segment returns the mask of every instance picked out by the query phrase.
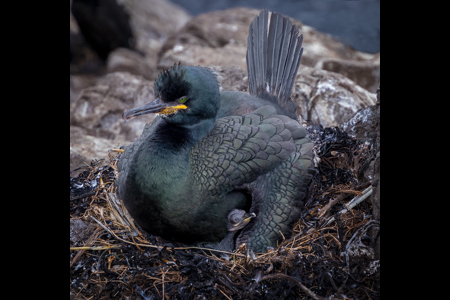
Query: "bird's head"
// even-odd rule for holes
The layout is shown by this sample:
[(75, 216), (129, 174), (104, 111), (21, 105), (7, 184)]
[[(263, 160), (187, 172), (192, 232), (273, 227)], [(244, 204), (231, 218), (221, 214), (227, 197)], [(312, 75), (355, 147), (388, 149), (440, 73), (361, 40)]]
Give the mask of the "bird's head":
[(256, 213), (248, 213), (244, 210), (240, 209), (233, 209), (228, 215), (228, 231), (235, 231), (241, 229), (247, 225), (251, 220), (252, 218), (256, 217)]
[(208, 69), (200, 67), (186, 66), (176, 64), (169, 69), (161, 73), (155, 82), (154, 91), (157, 98), (146, 105), (126, 111), (122, 116), (124, 120), (148, 113), (159, 113), (169, 122), (181, 126), (187, 126), (196, 124), (205, 119), (215, 119), (220, 106), (220, 98), (218, 82), (214, 74)]

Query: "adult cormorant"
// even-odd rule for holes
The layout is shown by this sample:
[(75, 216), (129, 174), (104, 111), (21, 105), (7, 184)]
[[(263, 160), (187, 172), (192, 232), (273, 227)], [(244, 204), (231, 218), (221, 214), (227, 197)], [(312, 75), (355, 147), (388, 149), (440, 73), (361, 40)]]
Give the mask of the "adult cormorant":
[(295, 106), (290, 100), (293, 83), (300, 63), (302, 37), (287, 18), (277, 13), (271, 13), (268, 27), (269, 12), (265, 9), (252, 22), (249, 29), (247, 61), (250, 94), (230, 91), (219, 92), (219, 87), (215, 75), (207, 68), (177, 64), (162, 73), (155, 83), (155, 100), (143, 106), (125, 112), (122, 118), (126, 119), (149, 113), (160, 113), (151, 125), (146, 125), (141, 136), (132, 144), (126, 147), (119, 161), (118, 194), (137, 223), (148, 232), (172, 240), (188, 243), (219, 243), (228, 233), (230, 212), (249, 211), (251, 217), (245, 218), (244, 228), (238, 234), (236, 244), (246, 243), (248, 248), (256, 252), (265, 252), (268, 246), (275, 247), (279, 241), (291, 231), (290, 226), (298, 220), (303, 203), (312, 181), (313, 165), (312, 144), (306, 135), (306, 130), (296, 121)]

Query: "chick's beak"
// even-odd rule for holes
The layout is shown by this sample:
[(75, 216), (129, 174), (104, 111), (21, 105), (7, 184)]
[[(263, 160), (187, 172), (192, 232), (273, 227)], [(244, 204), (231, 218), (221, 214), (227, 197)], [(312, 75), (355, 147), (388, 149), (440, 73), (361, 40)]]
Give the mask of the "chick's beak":
[(187, 106), (182, 104), (180, 105), (171, 105), (167, 103), (162, 102), (159, 97), (153, 101), (142, 106), (125, 111), (122, 116), (122, 119), (125, 120), (138, 116), (151, 113), (155, 113), (170, 114), (174, 113), (178, 110), (187, 108)]

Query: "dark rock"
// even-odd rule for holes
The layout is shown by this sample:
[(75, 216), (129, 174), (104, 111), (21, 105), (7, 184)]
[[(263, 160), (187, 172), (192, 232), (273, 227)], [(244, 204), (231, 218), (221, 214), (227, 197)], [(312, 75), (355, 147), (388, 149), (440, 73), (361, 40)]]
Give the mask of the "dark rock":
[(85, 73), (90, 73), (90, 74), (102, 72), (103, 64), (98, 56), (92, 48), (88, 45), (81, 32), (77, 22), (75, 18), (72, 13), (72, 8), (70, 11), (70, 74)]
[(99, 56), (102, 60), (106, 60), (108, 54), (116, 48), (121, 47), (134, 49), (134, 38), (129, 21), (129, 16), (121, 5), (118, 4), (116, 0), (99, 0), (95, 1), (77, 0), (72, 0), (71, 11), (77, 22), (83, 36), (90, 46)]

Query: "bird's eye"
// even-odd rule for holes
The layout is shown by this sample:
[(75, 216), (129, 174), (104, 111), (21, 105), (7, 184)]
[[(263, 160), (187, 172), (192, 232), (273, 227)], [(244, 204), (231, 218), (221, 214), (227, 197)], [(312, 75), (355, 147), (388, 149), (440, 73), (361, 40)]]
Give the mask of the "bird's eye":
[(179, 99), (179, 103), (185, 103), (187, 101), (187, 97), (185, 96), (184, 96)]

